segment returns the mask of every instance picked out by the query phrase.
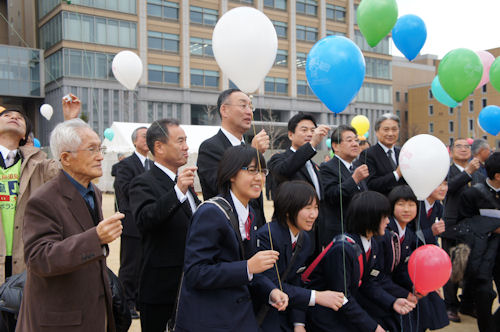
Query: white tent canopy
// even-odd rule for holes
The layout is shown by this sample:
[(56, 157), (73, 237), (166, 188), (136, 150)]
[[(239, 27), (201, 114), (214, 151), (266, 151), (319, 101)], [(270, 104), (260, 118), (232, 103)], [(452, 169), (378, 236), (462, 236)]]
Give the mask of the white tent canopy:
[[(111, 175), (111, 169), (112, 165), (118, 162), (117, 155), (119, 153), (131, 154), (135, 149), (131, 139), (132, 132), (137, 128), (142, 127), (149, 127), (149, 123), (114, 122), (111, 127), (114, 133), (114, 137), (111, 141), (105, 138), (102, 145), (107, 147), (107, 152), (102, 163), (103, 171), (103, 175), (98, 181), (97, 186), (103, 191), (114, 191), (113, 186), (114, 179)], [(211, 137), (216, 134), (220, 127), (216, 126), (192, 125), (181, 125), (185, 132), (187, 137), (188, 150), (189, 156), (187, 166), (195, 166), (197, 157), (199, 147), (203, 141)], [(195, 189), (201, 192), (198, 181), (196, 177)]]

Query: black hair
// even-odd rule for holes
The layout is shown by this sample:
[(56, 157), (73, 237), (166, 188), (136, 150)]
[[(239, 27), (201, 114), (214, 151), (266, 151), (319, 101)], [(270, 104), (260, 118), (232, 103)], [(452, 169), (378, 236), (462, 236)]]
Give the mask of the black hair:
[(25, 125), (26, 129), (24, 138), (20, 139), (19, 146), (24, 146), (28, 140), (29, 133), (32, 131), (32, 126), (31, 122), (27, 116), (21, 109), (15, 108), (8, 108), (0, 113), (0, 116), (6, 115), (6, 114), (14, 112), (20, 113), (25, 122)]
[(175, 119), (161, 119), (159, 120), (155, 120), (148, 129), (146, 133), (146, 139), (147, 145), (150, 151), (154, 155), (154, 145), (157, 140), (163, 143), (167, 143), (169, 135), (168, 126), (179, 126), (179, 122)]
[(388, 195), (388, 197), (391, 207), (391, 214), (395, 213), (394, 212), (394, 208), (396, 204), (399, 200), (408, 201), (414, 201), (418, 208), (419, 205), (417, 197), (416, 197), (411, 188), (407, 185), (401, 185), (393, 188)]
[(485, 167), (487, 174), (488, 178), (492, 180), (494, 179), (496, 173), (500, 173), (500, 152), (494, 152), (486, 159), (485, 163)]
[(336, 127), (333, 131), (331, 135), (331, 143), (334, 144), (340, 144), (342, 140), (342, 134), (347, 131), (349, 131), (353, 132), (356, 136), (357, 139), (357, 132), (355, 128), (351, 126), (342, 124)]
[(391, 215), (390, 206), (388, 199), (380, 193), (373, 191), (366, 191), (357, 194), (352, 198), (346, 213), (346, 227), (348, 232), (365, 236), (369, 233), (378, 234), (382, 218), (387, 217)]
[(315, 127), (317, 127), (317, 123), (312, 115), (307, 113), (299, 112), (299, 113), (293, 116), (288, 122), (288, 131), (294, 133), (298, 123), (304, 120), (308, 120), (312, 121)]
[(266, 163), (262, 154), (252, 147), (246, 146), (235, 146), (227, 149), (219, 163), (217, 174), (217, 184), (219, 193), (222, 194), (227, 195), (231, 187), (231, 180), (242, 168), (250, 165), (255, 160), (256, 167), (258, 159), (260, 162), (260, 166), (262, 169), (266, 168)]
[(231, 88), (223, 91), (219, 94), (217, 101), (217, 109), (219, 112), (219, 116), (220, 114), (221, 106), (225, 103), (227, 99), (232, 93), (237, 92), (241, 92), (241, 90), (237, 88)]
[(360, 141), (359, 145), (362, 146), (367, 144), (370, 148), (371, 145), (368, 140), (360, 140)]
[(292, 181), (284, 181), (279, 187), (278, 192), (274, 200), (274, 216), (279, 223), (287, 227), (288, 227), (287, 222), (289, 220), (296, 227), (297, 217), (300, 210), (313, 202), (314, 199), (319, 206), (319, 200), (315, 188), (308, 182), (297, 180)]

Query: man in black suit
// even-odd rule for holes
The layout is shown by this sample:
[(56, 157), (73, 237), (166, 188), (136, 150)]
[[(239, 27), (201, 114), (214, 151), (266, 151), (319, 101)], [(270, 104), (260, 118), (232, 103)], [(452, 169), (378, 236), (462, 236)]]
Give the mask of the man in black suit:
[[(216, 135), (206, 140), (200, 145), (197, 162), (198, 170), (198, 174), (202, 190), (204, 201), (218, 194), (216, 178), (217, 174), (218, 165), (226, 149), (230, 147), (245, 144), (243, 134), (251, 128), (253, 107), (250, 98), (244, 93), (238, 89), (229, 89), (222, 92), (219, 96), (217, 102), (217, 106), (221, 120), (221, 128)], [(251, 145), (263, 154), (269, 148), (269, 137), (265, 130), (261, 130), (253, 139)], [(250, 203), (255, 213), (255, 222), (257, 226), (263, 225), (265, 221), (262, 195), (259, 199), (251, 200)]]
[(200, 202), (193, 188), (195, 167), (187, 167), (179, 172), (179, 168), (187, 163), (188, 151), (185, 132), (176, 120), (164, 119), (155, 121), (147, 131), (147, 144), (156, 161), (151, 169), (132, 180), (130, 187), (131, 206), (136, 223), (141, 235), (143, 254), (140, 272), (138, 301), (141, 314), (141, 327), (143, 332), (155, 332), (164, 331), (168, 320), (172, 315), (182, 271), (186, 238), (191, 216)]
[(118, 276), (123, 286), (125, 296), (133, 319), (139, 318), (136, 308), (136, 302), (138, 285), (139, 271), (142, 253), (140, 237), (131, 209), (131, 198), (129, 194), (129, 187), (132, 179), (143, 173), (146, 167), (149, 167), (149, 161), (147, 157), (149, 150), (146, 141), (146, 127), (139, 127), (133, 131), (131, 138), (136, 150), (133, 154), (116, 164), (116, 172), (114, 184), (115, 194), (119, 211), (125, 214), (123, 222), (123, 229), (120, 246), (120, 267)]
[[(471, 156), (471, 148), (466, 139), (459, 138), (455, 140), (451, 148), (452, 163), (449, 170), (448, 177), (448, 191), (444, 203), (444, 211), (443, 218), (445, 222), (445, 229), (448, 230), (441, 234), (442, 238), (442, 248), (449, 254), (450, 248), (456, 245), (456, 240), (451, 232), (452, 228), (457, 222), (461, 195), (465, 189), (471, 185), (474, 175), (481, 165), (477, 157), (470, 160)], [(449, 321), (460, 322), (460, 318), (458, 315), (458, 309), (460, 304), (456, 294), (458, 290), (458, 284), (450, 281), (443, 287), (445, 302), (447, 308)], [(462, 300), (468, 302), (467, 298)]]
[[(271, 174), (274, 178), (275, 184), (275, 192), (279, 192), (279, 185), (285, 181), (296, 180), (302, 180), (311, 184), (315, 188), (321, 202), (323, 194), (319, 174), (319, 167), (311, 159), (316, 153), (316, 148), (328, 133), (329, 127), (325, 125), (317, 125), (313, 115), (300, 112), (290, 119), (288, 123), (288, 136), (291, 142), (291, 146), (285, 152), (273, 155), (269, 161), (268, 166)], [(318, 230), (322, 221), (323, 214), (321, 209), (311, 236), (313, 243), (313, 247), (316, 254), (319, 250), (320, 245)]]
[(346, 231), (345, 224), (341, 217), (341, 210), (344, 218), (351, 199), (354, 195), (362, 191), (367, 191), (367, 186), (365, 180), (369, 174), (368, 167), (364, 164), (356, 167), (352, 164), (360, 154), (360, 150), (359, 141), (356, 130), (352, 127), (347, 125), (339, 125), (333, 132), (331, 136), (331, 144), (335, 154), (333, 158), (327, 162), (321, 164), (320, 173), (321, 183), (324, 189), (323, 206), (325, 215), (320, 232), (321, 236), (321, 244), (325, 246), (332, 241), (333, 237)]
[(400, 148), (395, 146), (399, 137), (400, 123), (400, 118), (391, 113), (386, 113), (377, 119), (374, 127), (378, 141), (379, 142), (361, 153), (358, 163), (361, 164), (365, 163), (368, 167), (370, 175), (367, 180), (368, 189), (387, 195), (396, 185), (406, 184), (402, 176), (399, 166), (399, 158)]

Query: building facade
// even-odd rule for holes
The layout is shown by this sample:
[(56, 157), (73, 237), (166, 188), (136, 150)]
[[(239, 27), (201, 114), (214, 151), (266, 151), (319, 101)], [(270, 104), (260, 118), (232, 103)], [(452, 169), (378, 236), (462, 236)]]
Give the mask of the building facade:
[[(355, 13), (359, 0), (105, 0), (104, 0), (38, 0), (34, 1), (7, 1), (7, 11), (11, 16), (10, 7), (31, 3), (30, 11), (35, 27), (22, 30), (30, 37), (27, 42), (44, 51), (44, 100), (55, 108), (54, 117), (49, 121), (36, 119), (36, 131), (43, 144), (47, 144), (48, 134), (55, 124), (62, 120), (60, 99), (70, 91), (82, 99), (82, 116), (100, 134), (115, 121), (138, 122), (151, 122), (158, 118), (171, 117), (179, 119), (182, 124), (216, 124), (220, 121), (215, 106), (219, 91), (235, 86), (220, 69), (213, 56), (211, 41), (213, 29), (217, 21), (226, 11), (239, 6), (252, 6), (262, 11), (272, 20), (278, 35), (278, 52), (275, 64), (258, 90), (253, 94), (254, 116), (258, 127), (275, 132), (276, 136), (283, 135), (288, 119), (300, 110), (313, 113), (319, 123), (332, 125), (349, 122), (355, 114), (364, 114), (372, 121), (381, 114), (393, 111), (392, 72), (389, 37), (384, 38), (375, 48), (369, 47), (356, 24)], [(366, 61), (366, 78), (358, 95), (345, 111), (337, 115), (329, 111), (314, 95), (307, 84), (305, 70), (307, 54), (316, 41), (327, 35), (341, 35), (352, 39), (363, 51)], [(124, 49), (135, 51), (143, 61), (144, 73), (135, 91), (127, 90), (112, 77), (111, 65), (114, 55)], [(14, 26), (21, 28), (26, 23), (14, 21)], [(33, 117), (40, 118), (36, 111)]]

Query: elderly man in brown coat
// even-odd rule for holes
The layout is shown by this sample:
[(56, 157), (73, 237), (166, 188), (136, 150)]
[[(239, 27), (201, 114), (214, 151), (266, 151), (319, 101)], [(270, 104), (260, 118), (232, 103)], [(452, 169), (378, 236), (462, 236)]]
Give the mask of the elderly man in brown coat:
[(25, 260), (27, 268), (27, 277), (16, 331), (23, 332), (63, 331), (114, 332), (115, 328), (112, 310), (112, 301), (105, 261), (108, 250), (107, 244), (119, 237), (122, 230), (121, 219), (125, 216), (119, 212), (103, 221), (101, 209), (101, 193), (90, 181), (102, 175), (101, 161), (103, 160), (101, 142), (98, 136), (86, 123), (79, 119), (73, 119), (57, 125), (51, 135), (50, 144), (53, 155), (61, 161), (62, 169), (56, 177), (42, 186), (32, 194), (25, 212), (23, 235)]

